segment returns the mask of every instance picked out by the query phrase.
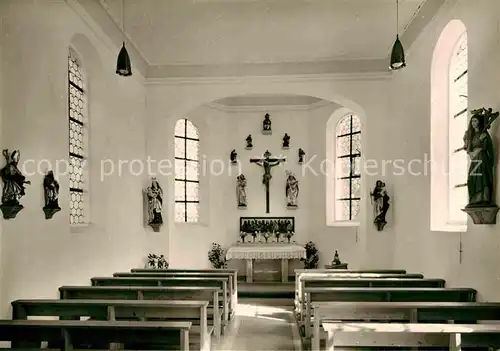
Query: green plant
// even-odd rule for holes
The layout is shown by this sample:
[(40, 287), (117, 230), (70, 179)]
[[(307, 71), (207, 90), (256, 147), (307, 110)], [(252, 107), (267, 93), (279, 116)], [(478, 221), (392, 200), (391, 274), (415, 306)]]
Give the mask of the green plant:
[(221, 245), (214, 242), (211, 249), (208, 253), (208, 258), (214, 268), (217, 269), (225, 268), (227, 267), (227, 263), (225, 255), (225, 251), (221, 246)]
[(319, 258), (318, 251), (315, 245), (312, 241), (310, 241), (305, 245), (306, 255), (306, 259), (305, 257), (300, 260), (304, 262), (304, 268), (307, 269), (313, 269), (318, 268), (318, 264)]
[(158, 255), (151, 253), (148, 256), (148, 267), (154, 269), (166, 269), (170, 266), (169, 265), (168, 261), (165, 259), (164, 255)]

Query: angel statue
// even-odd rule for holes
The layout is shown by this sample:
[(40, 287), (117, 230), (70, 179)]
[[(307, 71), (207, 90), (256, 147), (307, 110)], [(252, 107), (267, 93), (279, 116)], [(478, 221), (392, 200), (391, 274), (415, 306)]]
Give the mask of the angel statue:
[(242, 174), (237, 177), (237, 190), (236, 188), (238, 207), (241, 208), (246, 208), (247, 204), (246, 193), (246, 188), (247, 182), (245, 176)]
[(467, 207), (484, 207), (495, 206), (493, 196), (495, 157), (495, 153), (493, 143), (488, 131), (493, 121), (499, 116), (499, 112), (492, 113), (492, 109), (481, 108), (471, 111), (472, 116), (469, 122), (469, 126), (464, 136), (464, 148), (469, 156), (470, 162), (467, 181), (469, 200)]
[(288, 171), (286, 172), (287, 176), (286, 187), (287, 207), (291, 207), (294, 208), (298, 206), (297, 204), (297, 200), (299, 192), (299, 188), (298, 181), (292, 172)]
[(150, 225), (154, 228), (156, 226), (163, 224), (162, 216), (162, 212), (163, 192), (157, 180), (153, 176), (151, 186), (147, 188), (148, 206), (148, 212), (149, 216), (148, 223)]
[(13, 218), (23, 207), (19, 202), (20, 198), (25, 195), (25, 184), (31, 184), (30, 181), (26, 181), (26, 177), (21, 172), (18, 168), (19, 158), (20, 160), (20, 154), (19, 150), (14, 150), (11, 155), (6, 148), (3, 153), (7, 163), (0, 171), (0, 175), (4, 184), (2, 195), (2, 208), (5, 217), (6, 213), (4, 209), (7, 207), (15, 207), (18, 209), (8, 218)]
[(386, 215), (389, 208), (389, 197), (386, 190), (385, 186), (386, 186), (384, 182), (378, 180), (374, 189), (370, 194), (372, 199), (372, 203), (374, 207), (374, 223), (377, 227), (377, 230), (381, 232), (387, 223), (386, 220)]

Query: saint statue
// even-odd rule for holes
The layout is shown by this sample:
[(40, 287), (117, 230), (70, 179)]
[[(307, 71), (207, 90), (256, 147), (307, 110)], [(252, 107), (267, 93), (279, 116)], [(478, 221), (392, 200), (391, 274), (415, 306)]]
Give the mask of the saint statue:
[(378, 180), (374, 189), (372, 193), (370, 194), (372, 199), (372, 203), (374, 207), (374, 223), (377, 227), (377, 230), (381, 231), (387, 223), (386, 220), (386, 216), (389, 206), (389, 197), (386, 192), (385, 183), (379, 180)]
[(304, 162), (304, 159), (305, 153), (303, 149), (299, 148), (298, 152), (298, 156), (299, 160), (298, 161), (300, 164)]
[(55, 178), (52, 169), (46, 175), (43, 182), (45, 199), (45, 205), (43, 209), (46, 215), (46, 219), (50, 219), (57, 212), (61, 210), (58, 204), (59, 188), (59, 184)]
[(289, 147), (290, 141), (290, 137), (286, 132), (283, 138), (283, 142), (282, 146), (284, 149), (288, 149)]
[(484, 207), (495, 206), (493, 196), (495, 157), (495, 153), (493, 143), (488, 131), (491, 124), (498, 116), (499, 112), (492, 113), (492, 109), (481, 108), (472, 111), (472, 116), (470, 120), (468, 128), (464, 136), (464, 148), (469, 156), (470, 162), (467, 184), (468, 188), (469, 202), (466, 207)]
[(0, 174), (2, 178), (4, 185), (2, 196), (2, 205), (13, 206), (20, 205), (19, 201), (25, 194), (24, 184), (31, 184), (30, 181), (26, 181), (26, 177), (21, 173), (17, 166), (20, 158), (20, 154), (19, 150), (14, 150), (10, 156), (6, 148), (3, 152), (3, 154), (7, 163), (5, 167), (1, 169)]
[(332, 265), (340, 265), (341, 263), (338, 253), (337, 249), (336, 251), (335, 249), (334, 255), (333, 262), (332, 260)]
[(266, 114), (263, 121), (263, 133), (266, 134), (270, 134), (272, 130), (271, 129), (271, 123), (270, 116), (267, 112)]
[(148, 206), (148, 213), (149, 215), (148, 224), (158, 225), (163, 223), (162, 216), (162, 212), (163, 192), (156, 178), (152, 178), (152, 182), (151, 186), (147, 188)]
[(290, 207), (297, 207), (297, 200), (299, 192), (299, 188), (298, 181), (292, 172), (288, 171), (287, 170), (286, 192), (287, 202), (287, 206)]
[(233, 163), (233, 164), (237, 162), (237, 154), (234, 148), (231, 152), (230, 157), (231, 163)]
[(238, 207), (243, 207), (244, 209), (247, 205), (246, 192), (246, 188), (247, 182), (245, 176), (242, 174), (237, 177), (237, 197)]
[(246, 139), (246, 144), (247, 142), (246, 149), (251, 149), (253, 146), (252, 141), (252, 137), (253, 136), (249, 135), (248, 136)]

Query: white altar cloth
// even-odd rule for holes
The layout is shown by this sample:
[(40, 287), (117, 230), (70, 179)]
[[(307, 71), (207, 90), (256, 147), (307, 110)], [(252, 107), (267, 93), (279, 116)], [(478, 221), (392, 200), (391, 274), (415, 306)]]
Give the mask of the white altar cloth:
[(267, 244), (240, 244), (231, 246), (227, 251), (226, 256), (226, 260), (235, 259), (243, 259), (247, 260), (256, 259), (297, 259), (306, 258), (306, 251), (304, 247), (296, 244), (271, 243)]

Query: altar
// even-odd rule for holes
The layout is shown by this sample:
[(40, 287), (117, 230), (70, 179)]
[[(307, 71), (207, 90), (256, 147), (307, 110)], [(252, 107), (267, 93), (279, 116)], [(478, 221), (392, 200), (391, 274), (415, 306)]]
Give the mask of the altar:
[(306, 251), (304, 247), (294, 243), (239, 243), (228, 248), (226, 255), (227, 260), (235, 259), (244, 260), (246, 261), (246, 281), (250, 283), (254, 281), (254, 263), (258, 260), (281, 260), (281, 266), (280, 273), (282, 282), (288, 282), (288, 270), (289, 260), (306, 258)]

